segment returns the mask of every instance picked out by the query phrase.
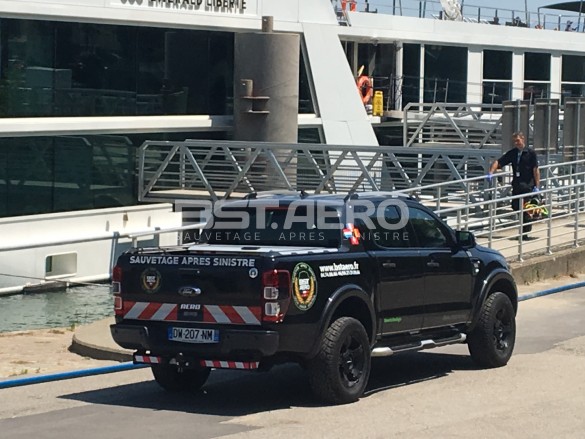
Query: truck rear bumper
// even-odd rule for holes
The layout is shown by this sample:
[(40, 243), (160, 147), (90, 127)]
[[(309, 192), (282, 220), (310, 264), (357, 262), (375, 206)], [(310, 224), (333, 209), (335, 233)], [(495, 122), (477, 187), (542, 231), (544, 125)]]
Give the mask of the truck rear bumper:
[(154, 354), (163, 356), (168, 355), (174, 356), (178, 353), (195, 356), (201, 358), (257, 359), (275, 354), (279, 346), (279, 335), (277, 331), (260, 330), (220, 329), (220, 342), (211, 344), (197, 344), (176, 342), (167, 340), (164, 328), (153, 328), (142, 325), (122, 324), (114, 324), (110, 326), (112, 336), (115, 342), (123, 348), (141, 351), (149, 351)]

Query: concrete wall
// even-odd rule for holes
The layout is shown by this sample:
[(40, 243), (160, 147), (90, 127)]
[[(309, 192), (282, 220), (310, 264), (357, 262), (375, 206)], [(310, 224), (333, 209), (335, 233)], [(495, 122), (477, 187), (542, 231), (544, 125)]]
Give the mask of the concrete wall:
[(512, 273), (518, 285), (527, 284), (562, 276), (569, 276), (581, 273), (585, 273), (585, 248), (577, 248), (563, 251), (550, 255), (534, 257), (522, 262), (511, 263), (511, 269)]

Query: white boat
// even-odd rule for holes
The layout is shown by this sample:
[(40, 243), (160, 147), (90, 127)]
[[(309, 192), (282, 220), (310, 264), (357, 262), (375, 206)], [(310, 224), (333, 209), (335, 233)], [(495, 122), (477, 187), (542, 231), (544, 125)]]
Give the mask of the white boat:
[[(0, 261), (0, 293), (16, 293), (26, 287), (56, 281), (83, 282), (107, 280), (114, 257), (128, 245), (132, 234), (180, 226), (181, 218), (170, 204), (138, 205), (136, 150), (145, 140), (231, 139), (233, 127), (234, 75), (234, 34), (260, 32), (264, 17), (273, 17), (273, 32), (301, 35), (298, 141), (342, 145), (400, 145), (402, 140), (400, 121), (407, 103), (452, 102), (488, 105), (523, 99), (581, 97), (585, 92), (585, 15), (566, 4), (561, 12), (546, 9), (518, 11), (481, 7), (450, 1), (212, 0), (0, 0)], [(369, 96), (355, 85), (364, 74), (376, 90), (383, 91), (382, 108), (370, 108)], [(177, 237), (160, 237), (160, 244), (173, 243)]]

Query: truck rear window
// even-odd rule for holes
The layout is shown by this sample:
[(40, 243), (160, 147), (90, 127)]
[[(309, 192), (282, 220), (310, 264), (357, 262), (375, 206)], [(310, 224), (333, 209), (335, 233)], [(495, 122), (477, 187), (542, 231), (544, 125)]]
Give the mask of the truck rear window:
[(260, 209), (244, 208), (222, 208), (221, 217), (214, 215), (213, 219), (201, 233), (200, 242), (212, 244), (232, 244), (290, 246), (329, 247), (339, 248), (341, 241), (342, 226), (340, 222), (338, 211), (333, 207), (324, 209), (328, 214), (319, 218), (313, 214), (313, 210), (301, 205), (296, 207), (292, 210), (286, 207)]

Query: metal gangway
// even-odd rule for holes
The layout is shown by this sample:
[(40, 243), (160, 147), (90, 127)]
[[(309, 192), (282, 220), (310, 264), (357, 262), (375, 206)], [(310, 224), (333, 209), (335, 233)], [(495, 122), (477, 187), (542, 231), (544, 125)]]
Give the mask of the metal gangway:
[(416, 149), (400, 147), (358, 146), (311, 144), (282, 144), (274, 143), (188, 140), (181, 142), (146, 141), (139, 150), (139, 201), (161, 201), (172, 202), (177, 199), (198, 198), (215, 200), (241, 197), (251, 192), (276, 189), (310, 191), (316, 193), (333, 193), (359, 191), (395, 191), (447, 181), (451, 182), (451, 190), (465, 189), (459, 182), (464, 179), (487, 174), (488, 169), (493, 160), (501, 155), (501, 149), (471, 149), (436, 147), (428, 147)]
[(541, 166), (542, 188), (540, 195), (549, 214), (534, 221), (532, 237), (526, 240), (522, 235), (524, 215), (511, 209), (511, 176), (509, 172), (498, 173), (491, 181), (486, 178), (488, 167), (501, 153), (500, 149), (365, 147), (306, 144), (279, 144), (190, 140), (182, 142), (145, 142), (139, 150), (140, 172), (140, 201), (162, 201), (180, 204), (194, 199), (215, 201), (242, 197), (249, 193), (271, 190), (304, 190), (311, 193), (346, 193), (364, 191), (399, 191), (415, 198), (430, 207), (454, 228), (474, 231), (480, 243), (499, 250), (510, 260), (523, 260), (528, 255), (549, 254), (562, 248), (579, 246), (585, 238), (580, 226), (585, 220), (585, 160), (551, 163)]
[(459, 146), (478, 149), (499, 147), (502, 143), (502, 122), (503, 116), (502, 105), (494, 104), (446, 103), (434, 102), (436, 103), (408, 103), (403, 110), (403, 144), (407, 147), (433, 144)]

